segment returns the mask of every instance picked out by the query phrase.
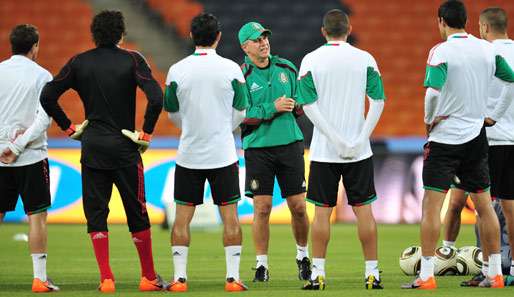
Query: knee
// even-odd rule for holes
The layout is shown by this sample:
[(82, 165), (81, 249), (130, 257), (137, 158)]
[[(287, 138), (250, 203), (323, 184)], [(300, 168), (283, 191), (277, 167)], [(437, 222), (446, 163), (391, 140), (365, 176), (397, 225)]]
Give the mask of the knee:
[(189, 226), (185, 224), (183, 224), (179, 222), (175, 222), (172, 228), (172, 236), (175, 238), (183, 238), (188, 236), (188, 232)]
[(297, 203), (291, 206), (290, 205), (290, 210), (293, 217), (297, 219), (302, 219), (306, 217), (307, 216), (305, 203), (304, 202), (302, 203)]
[(460, 215), (461, 212), (465, 204), (465, 202), (463, 203), (459, 202), (451, 201), (448, 207), (448, 212), (450, 212), (455, 215)]
[(263, 219), (268, 219), (271, 213), (272, 207), (271, 203), (265, 203), (255, 207), (255, 209), (254, 214), (256, 218)]
[(226, 224), (224, 230), (225, 228), (225, 238), (230, 241), (238, 240), (241, 236), (241, 229), (239, 224), (237, 223), (232, 223)]

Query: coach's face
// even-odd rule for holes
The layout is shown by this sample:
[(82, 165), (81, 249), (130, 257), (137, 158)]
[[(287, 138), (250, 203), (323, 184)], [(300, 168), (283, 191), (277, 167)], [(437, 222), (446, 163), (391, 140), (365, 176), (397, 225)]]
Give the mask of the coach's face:
[(251, 58), (264, 59), (269, 57), (270, 53), (270, 45), (269, 41), (268, 36), (267, 34), (263, 34), (258, 38), (254, 40), (248, 40), (248, 41), (244, 43), (242, 47), (245, 53)]

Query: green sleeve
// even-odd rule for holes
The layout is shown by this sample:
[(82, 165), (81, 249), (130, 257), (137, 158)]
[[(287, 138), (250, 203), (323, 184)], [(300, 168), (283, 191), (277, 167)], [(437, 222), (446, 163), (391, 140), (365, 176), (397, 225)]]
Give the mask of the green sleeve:
[(300, 78), (300, 79), (297, 86), (297, 92), (298, 102), (301, 104), (308, 104), (312, 103), (316, 101), (318, 97), (316, 89), (313, 80), (311, 72), (310, 71)]
[(424, 86), (428, 88), (432, 88), (434, 89), (441, 90), (445, 83), (447, 78), (447, 63), (442, 63), (436, 66), (428, 65), (427, 65), (426, 69), (426, 73), (424, 82)]
[(248, 102), (249, 94), (249, 93), (245, 83), (244, 82), (240, 82), (236, 79), (235, 78), (232, 82), (232, 86), (234, 91), (234, 95), (232, 107), (240, 111), (247, 109), (249, 105), (249, 100)]
[(170, 85), (167, 85), (165, 89), (164, 100), (164, 109), (168, 112), (178, 112), (179, 110), (179, 103), (178, 98), (176, 93), (177, 91), (177, 83), (172, 81)]
[(385, 100), (386, 98), (384, 93), (383, 82), (381, 77), (379, 73), (372, 67), (368, 67), (367, 69), (367, 73), (366, 92), (367, 96), (374, 100)]
[(274, 102), (268, 102), (263, 104), (255, 105), (251, 105), (246, 111), (246, 119), (252, 119), (267, 120), (272, 119), (277, 111), (275, 107)]
[(502, 56), (498, 55), (496, 55), (496, 70), (494, 75), (501, 80), (512, 83), (513, 81), (514, 83), (514, 72)]

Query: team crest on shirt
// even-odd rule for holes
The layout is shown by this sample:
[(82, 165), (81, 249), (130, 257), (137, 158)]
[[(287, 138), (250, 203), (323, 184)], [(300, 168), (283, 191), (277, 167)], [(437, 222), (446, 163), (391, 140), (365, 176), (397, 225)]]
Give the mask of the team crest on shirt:
[(259, 189), (259, 184), (258, 180), (254, 179), (252, 179), (250, 185), (251, 190), (253, 190), (254, 191)]
[(288, 79), (285, 73), (283, 72), (281, 72), (279, 76), (279, 79), (281, 83), (286, 84), (288, 81)]

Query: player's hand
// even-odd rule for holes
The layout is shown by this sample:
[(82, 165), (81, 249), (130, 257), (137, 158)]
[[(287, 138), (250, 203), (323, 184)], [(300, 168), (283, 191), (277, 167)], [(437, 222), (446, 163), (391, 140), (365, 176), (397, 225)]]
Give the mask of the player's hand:
[(285, 97), (285, 95), (284, 95), (275, 100), (274, 104), (277, 111), (278, 112), (290, 112), (294, 109), (295, 105), (295, 100)]
[(10, 164), (14, 162), (19, 157), (9, 148), (5, 148), (1, 155), (0, 156), (0, 162), (6, 164)]
[(87, 121), (89, 120), (86, 120), (80, 124), (76, 125), (72, 124), (70, 126), (66, 131), (69, 137), (75, 140), (81, 140), (81, 137), (83, 133), (89, 122)]
[(362, 136), (359, 136), (355, 141), (351, 143), (343, 159), (350, 160), (357, 158), (364, 145), (370, 140)]
[(425, 124), (427, 137), (428, 137), (431, 131), (442, 121), (448, 119), (449, 116), (436, 116), (434, 120), (431, 124)]
[(486, 117), (484, 121), (485, 128), (486, 127), (490, 127), (495, 125), (496, 123), (496, 121), (488, 117)]
[(341, 158), (346, 159), (347, 151), (349, 150), (350, 144), (345, 141), (341, 138), (337, 139), (334, 140), (334, 141), (337, 153)]
[(138, 151), (142, 154), (147, 150), (150, 144), (151, 139), (152, 135), (141, 131), (132, 131), (124, 129), (121, 131), (123, 135), (130, 139), (135, 143), (138, 145)]

